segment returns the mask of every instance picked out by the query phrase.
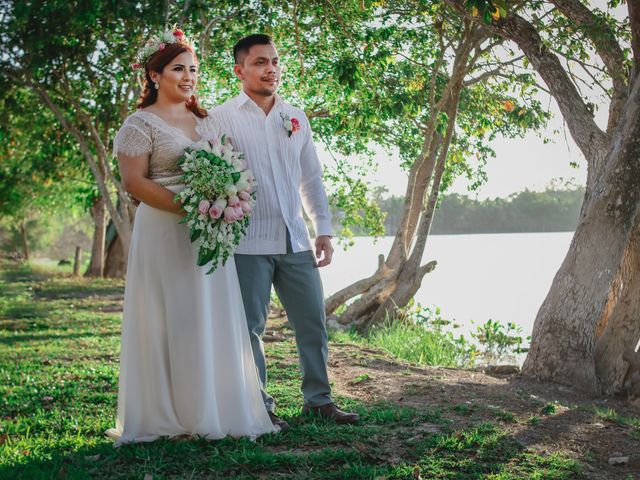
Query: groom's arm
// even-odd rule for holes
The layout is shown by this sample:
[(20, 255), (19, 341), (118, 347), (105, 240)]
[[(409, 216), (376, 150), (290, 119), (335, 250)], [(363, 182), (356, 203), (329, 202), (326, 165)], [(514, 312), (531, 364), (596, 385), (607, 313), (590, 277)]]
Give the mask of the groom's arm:
[(330, 264), (333, 251), (330, 239), (332, 235), (331, 218), (326, 192), (322, 180), (322, 168), (313, 143), (311, 131), (308, 119), (304, 117), (303, 130), (299, 133), (304, 136), (304, 143), (300, 153), (301, 178), (300, 192), (304, 210), (312, 221), (316, 235), (316, 256), (319, 260), (318, 268)]

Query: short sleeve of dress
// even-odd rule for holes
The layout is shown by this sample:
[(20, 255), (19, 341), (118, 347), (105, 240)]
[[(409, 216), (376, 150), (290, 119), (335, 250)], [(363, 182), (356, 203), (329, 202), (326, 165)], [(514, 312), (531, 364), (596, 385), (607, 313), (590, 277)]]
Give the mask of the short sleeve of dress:
[(113, 156), (120, 154), (133, 157), (152, 153), (152, 144), (150, 127), (140, 118), (134, 115), (130, 115), (125, 121), (115, 137), (113, 147)]

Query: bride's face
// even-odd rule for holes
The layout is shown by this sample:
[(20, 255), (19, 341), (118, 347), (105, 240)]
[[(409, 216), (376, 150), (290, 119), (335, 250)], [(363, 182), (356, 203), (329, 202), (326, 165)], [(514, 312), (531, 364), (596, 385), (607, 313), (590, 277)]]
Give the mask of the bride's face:
[(168, 101), (181, 102), (188, 100), (191, 96), (195, 94), (198, 75), (198, 66), (193, 56), (190, 52), (186, 51), (176, 56), (169, 64), (165, 66), (162, 73), (152, 72), (156, 75), (151, 78), (159, 84), (158, 96), (163, 95)]
[(240, 65), (236, 64), (234, 70), (239, 79), (242, 81), (245, 91), (262, 96), (270, 96), (276, 93), (280, 81), (281, 71), (281, 67), (279, 63), (278, 53), (274, 45), (270, 43), (266, 45), (254, 45), (252, 46)]

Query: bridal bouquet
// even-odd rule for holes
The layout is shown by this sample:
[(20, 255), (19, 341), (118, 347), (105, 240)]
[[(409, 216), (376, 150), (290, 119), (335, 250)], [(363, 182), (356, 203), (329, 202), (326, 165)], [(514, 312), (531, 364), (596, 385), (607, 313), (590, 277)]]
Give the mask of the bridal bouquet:
[(247, 168), (242, 153), (234, 150), (228, 138), (223, 135), (221, 139), (210, 140), (203, 149), (197, 150), (187, 148), (178, 162), (183, 171), (184, 190), (177, 194), (176, 200), (181, 200), (187, 215), (180, 223), (186, 223), (190, 230), (191, 241), (201, 240), (198, 254), (197, 265), (202, 266), (212, 262), (207, 274), (213, 273), (219, 266), (224, 266), (246, 232), (251, 212), (255, 204), (255, 181), (252, 171)]

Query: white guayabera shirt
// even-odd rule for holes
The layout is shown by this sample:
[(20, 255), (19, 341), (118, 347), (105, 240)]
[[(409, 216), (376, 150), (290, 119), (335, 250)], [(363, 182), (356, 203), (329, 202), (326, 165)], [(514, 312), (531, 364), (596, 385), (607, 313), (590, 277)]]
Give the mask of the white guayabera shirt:
[[(322, 181), (322, 169), (313, 144), (309, 121), (302, 110), (287, 104), (277, 95), (274, 105), (268, 115), (245, 93), (241, 92), (238, 96), (212, 109), (209, 113), (231, 140), (235, 148), (244, 153), (249, 168), (253, 170), (257, 183), (257, 203), (251, 217), (247, 234), (235, 252), (241, 254), (286, 254), (286, 229), (290, 231), (291, 245), (294, 253), (312, 249), (311, 239), (302, 214), (302, 207), (312, 221), (316, 235), (331, 235), (331, 217), (326, 194)], [(301, 129), (289, 136), (283, 118), (298, 119)]]

